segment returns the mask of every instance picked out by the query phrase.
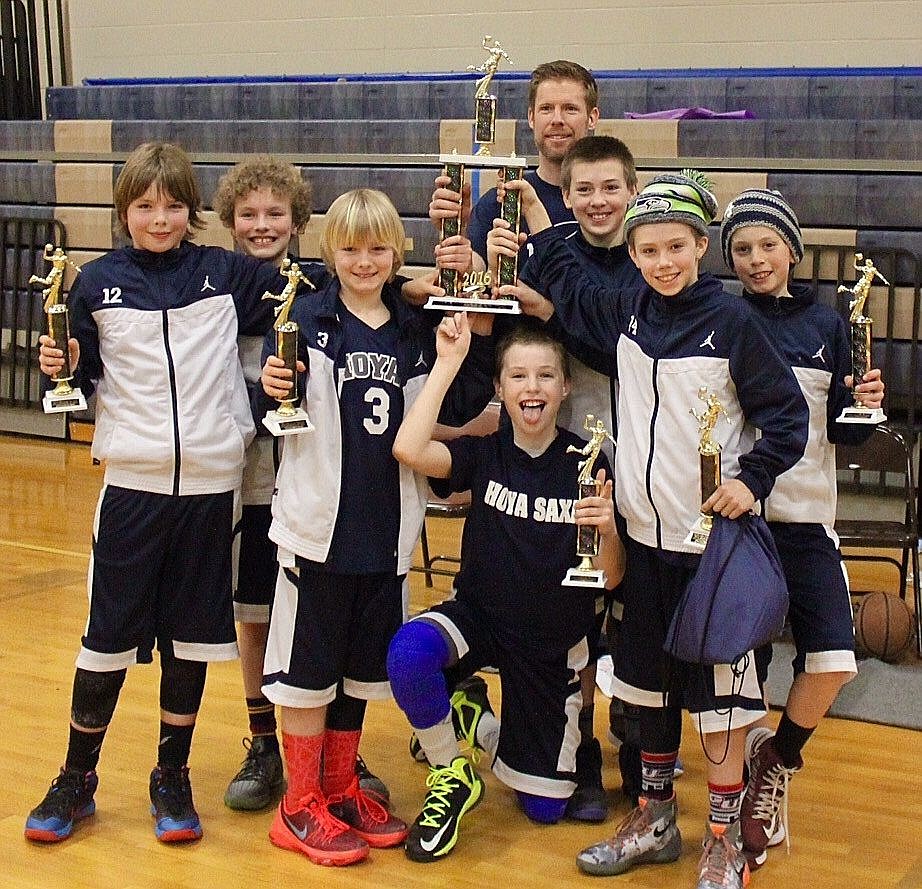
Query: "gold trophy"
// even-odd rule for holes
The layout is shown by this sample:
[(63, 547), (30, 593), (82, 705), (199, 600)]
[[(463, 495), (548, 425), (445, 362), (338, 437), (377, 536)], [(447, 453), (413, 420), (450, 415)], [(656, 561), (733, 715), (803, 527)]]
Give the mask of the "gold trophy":
[(299, 325), (288, 318), (300, 281), (314, 288), (302, 272), (298, 264), (286, 258), (283, 262), (280, 272), (288, 281), (281, 294), (265, 293), (262, 298), (277, 300), (281, 304), (275, 309), (276, 318), (273, 328), (276, 333), (276, 355), (285, 362), (285, 367), (292, 371), (292, 388), (285, 398), (279, 399), (279, 408), (267, 413), (262, 422), (274, 437), (302, 433), (312, 430), (313, 426), (306, 411), (295, 404), (299, 399), (297, 362)]
[(871, 367), (871, 353), (872, 319), (863, 314), (864, 306), (870, 293), (872, 283), (876, 277), (889, 287), (889, 282), (881, 275), (870, 258), (859, 264), (864, 258), (862, 253), (855, 253), (854, 268), (862, 274), (852, 288), (840, 286), (837, 292), (851, 294), (853, 298), (849, 303), (850, 315), (851, 357), (854, 405), (844, 408), (836, 421), (842, 423), (876, 424), (887, 420), (886, 416), (881, 408), (868, 408), (862, 403), (861, 396), (855, 389)]
[[(729, 420), (725, 410), (716, 395), (708, 392), (706, 386), (698, 389), (698, 398), (706, 404), (706, 409), (699, 414), (690, 408), (691, 415), (697, 420), (700, 437), (698, 448), (699, 455), (702, 505), (721, 484), (721, 468), (720, 461), (721, 445), (713, 439), (712, 433), (721, 414)], [(704, 551), (713, 523), (713, 516), (708, 513), (701, 512), (684, 542), (698, 551)]]
[[(439, 155), (439, 163), (443, 165), (442, 174), (450, 179), (450, 188), (461, 193), (466, 169), (495, 169), (504, 181), (522, 178), (526, 160), (512, 155), (505, 157), (492, 157), (491, 147), (495, 140), (495, 128), (497, 97), (487, 91), (501, 59), (512, 62), (498, 41), (488, 35), (483, 38), (482, 46), (490, 55), (478, 66), (468, 66), (468, 70), (484, 74), (476, 83), (474, 137), (479, 146), (475, 155), (462, 155), (455, 152)], [(502, 314), (521, 314), (521, 309), (515, 299), (492, 299), (487, 291), (493, 285), (514, 284), (517, 276), (517, 258), (503, 257), (495, 274), (485, 278), (483, 271), (461, 276), (456, 269), (440, 269), (439, 284), (445, 291), (445, 296), (430, 298), (425, 307), (448, 311), (469, 311)], [(520, 225), (520, 194), (516, 191), (505, 194), (501, 214), (517, 235)], [(461, 214), (460, 208), (457, 217), (442, 220), (441, 240), (461, 233)]]
[(53, 413), (86, 410), (86, 401), (80, 389), (71, 385), (74, 375), (70, 362), (69, 345), (70, 333), (68, 311), (65, 300), (61, 293), (65, 268), (68, 264), (79, 273), (80, 268), (70, 261), (62, 249), (46, 243), (42, 259), (52, 264), (52, 268), (46, 277), (31, 276), (28, 283), (45, 285), (42, 294), (44, 299), (43, 308), (46, 314), (48, 335), (55, 341), (55, 346), (63, 351), (64, 366), (50, 378), (56, 384), (53, 390), (46, 392), (43, 398), (44, 413)]
[[(579, 453), (585, 458), (577, 464), (580, 471), (577, 480), (579, 488), (579, 499), (599, 495), (601, 487), (593, 474), (593, 467), (606, 439), (616, 444), (615, 440), (606, 428), (602, 420), (589, 413), (585, 419), (583, 428), (590, 433), (590, 440), (582, 449), (571, 445), (567, 449), (567, 453)], [(568, 570), (561, 585), (596, 588), (604, 588), (607, 581), (604, 571), (594, 568), (592, 559), (599, 553), (599, 534), (597, 526), (577, 526), (577, 544), (576, 553), (580, 560), (579, 566)]]

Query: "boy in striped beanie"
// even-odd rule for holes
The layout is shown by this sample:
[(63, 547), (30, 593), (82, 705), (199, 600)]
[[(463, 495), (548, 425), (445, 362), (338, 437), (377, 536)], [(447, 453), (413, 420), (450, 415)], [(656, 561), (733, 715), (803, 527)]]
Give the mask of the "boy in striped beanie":
[[(835, 423), (843, 407), (852, 404), (850, 342), (845, 322), (833, 308), (818, 303), (811, 287), (790, 280), (792, 269), (804, 258), (803, 240), (797, 217), (779, 192), (762, 189), (745, 190), (727, 206), (721, 230), (721, 247), (725, 261), (744, 286), (743, 298), (750, 304), (759, 323), (793, 371), (810, 407), (809, 435), (804, 454), (797, 463), (777, 479), (762, 508), (776, 543), (789, 588), (790, 602), (789, 618), (795, 643), (794, 682), (775, 732), (765, 718), (749, 727), (744, 751), (750, 774), (741, 809), (741, 835), (750, 870), (765, 862), (767, 846), (782, 842), (787, 834), (784, 799), (790, 779), (803, 766), (801, 751), (844, 684), (856, 675), (853, 629), (848, 586), (833, 526), (836, 512), (835, 443), (859, 444), (870, 436), (873, 426)], [(858, 388), (869, 407), (879, 407), (885, 390), (878, 369), (869, 371)], [(763, 678), (771, 655), (771, 647), (757, 655)]]

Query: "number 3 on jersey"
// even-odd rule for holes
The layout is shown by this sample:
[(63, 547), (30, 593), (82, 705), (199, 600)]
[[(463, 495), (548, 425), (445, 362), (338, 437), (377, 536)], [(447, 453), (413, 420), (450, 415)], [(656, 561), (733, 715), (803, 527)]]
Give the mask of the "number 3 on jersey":
[(369, 387), (364, 396), (364, 401), (372, 406), (372, 417), (366, 417), (363, 421), (364, 426), (370, 434), (379, 435), (384, 433), (388, 429), (390, 400), (389, 394), (382, 387)]

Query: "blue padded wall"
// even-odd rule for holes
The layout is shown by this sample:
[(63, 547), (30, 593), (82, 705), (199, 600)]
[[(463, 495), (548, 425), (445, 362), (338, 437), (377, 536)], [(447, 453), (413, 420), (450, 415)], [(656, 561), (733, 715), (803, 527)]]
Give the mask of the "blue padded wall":
[(855, 120), (772, 120), (766, 122), (765, 139), (765, 156), (777, 158), (838, 158), (855, 159), (856, 125)]
[(907, 160), (918, 161), (922, 160), (922, 120), (858, 120), (856, 131), (856, 156), (860, 158), (891, 160)]
[(856, 223), (858, 176), (849, 174), (780, 173), (768, 173), (768, 187), (780, 191), (795, 210), (802, 226), (815, 227), (854, 227)]
[(859, 118), (893, 118), (894, 108), (895, 78), (891, 76), (814, 76), (809, 79), (810, 102), (809, 117), (814, 119)]
[(864, 175), (859, 178), (857, 191), (856, 224), (860, 227), (869, 227), (887, 229), (918, 228), (920, 224), (920, 207), (922, 207), (922, 177), (907, 175)]
[(649, 83), (646, 78), (631, 78), (629, 79), (605, 79), (598, 81), (599, 91), (599, 105), (601, 116), (605, 118), (622, 118), (625, 112), (645, 113), (648, 109), (647, 102)]
[(716, 112), (726, 111), (727, 80), (723, 77), (676, 77), (650, 79), (648, 83), (647, 106), (646, 110), (650, 112), (683, 107), (704, 107)]
[(727, 110), (751, 110), (760, 118), (805, 118), (809, 116), (809, 82), (807, 78), (794, 76), (786, 77), (728, 77), (727, 84)]
[(691, 157), (719, 157), (724, 158), (747, 157), (765, 157), (766, 130), (770, 123), (759, 120), (683, 120), (678, 123), (678, 156)]

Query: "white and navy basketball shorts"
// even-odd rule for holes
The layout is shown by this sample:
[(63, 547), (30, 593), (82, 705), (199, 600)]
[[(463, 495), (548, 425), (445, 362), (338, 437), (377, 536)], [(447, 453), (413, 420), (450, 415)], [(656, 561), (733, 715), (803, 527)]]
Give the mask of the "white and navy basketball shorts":
[(569, 799), (575, 788), (575, 757), (579, 739), (578, 717), (582, 704), (579, 673), (589, 662), (589, 645), (585, 635), (570, 645), (553, 645), (526, 639), (523, 633), (497, 626), (472, 603), (456, 599), (441, 603), (420, 616), (440, 626), (452, 640), (459, 655), (459, 662), (451, 668), (452, 676), (469, 676), (487, 664), (498, 667), (502, 692), (500, 737), (493, 772), (509, 787), (528, 794), (561, 799)]
[(776, 544), (789, 589), (789, 621), (795, 645), (794, 673), (857, 672), (854, 650), (854, 624), (847, 575), (838, 546), (838, 539), (832, 529), (820, 524), (770, 522), (769, 526)]
[(346, 695), (361, 699), (385, 699), (391, 697), (386, 667), (388, 644), (403, 621), (402, 587), (404, 578), (389, 572), (355, 575), (341, 574), (323, 570), (318, 564), (298, 557), (294, 566), (284, 567), (278, 573), (264, 667), (263, 692), (269, 700), (282, 706), (305, 708), (323, 706), (334, 701), (340, 682)]
[(90, 605), (88, 622), (76, 666), (95, 671), (119, 670), (135, 662), (150, 662), (155, 643), (161, 651), (170, 649), (177, 658), (196, 661), (230, 660), (237, 656), (231, 594), (231, 551), (233, 524), (233, 493), (174, 496), (144, 492), (108, 485), (101, 492), (94, 523), (94, 539), (88, 579)]
[(753, 652), (747, 653), (735, 664), (704, 665), (686, 664), (668, 657), (663, 648), (674, 611), (697, 567), (694, 560), (646, 546), (626, 536), (626, 573), (620, 588), (624, 603), (613, 685), (613, 694), (625, 702), (645, 707), (660, 708), (667, 704), (685, 709), (694, 714), (696, 724), (703, 733), (725, 731), (752, 723), (766, 713)]

